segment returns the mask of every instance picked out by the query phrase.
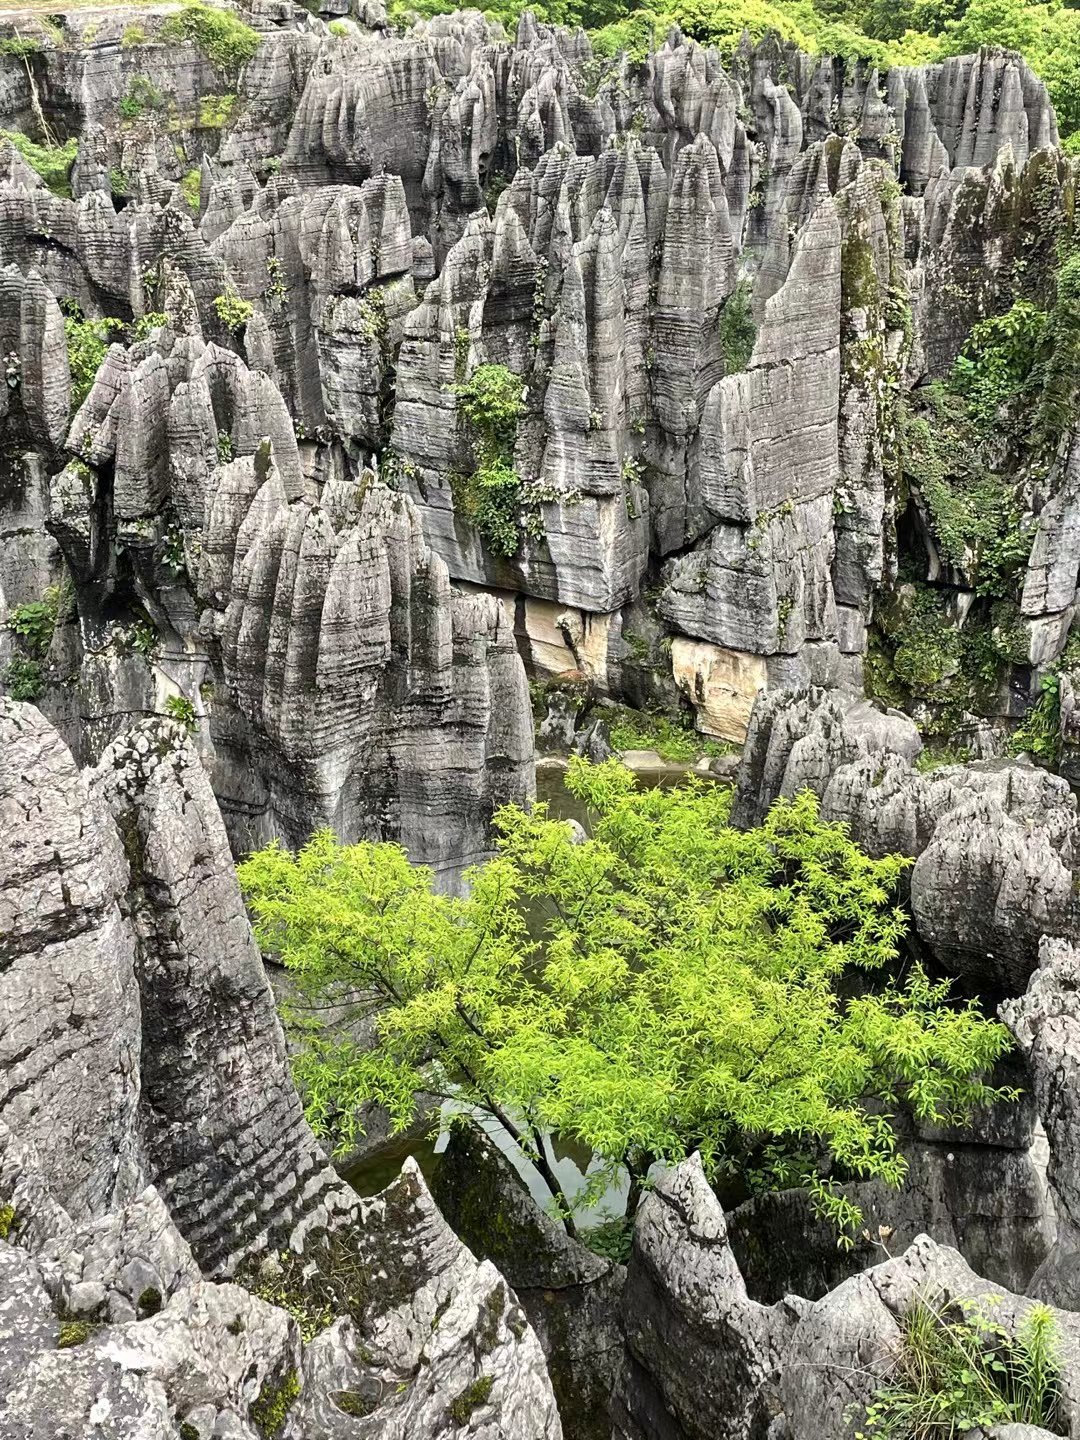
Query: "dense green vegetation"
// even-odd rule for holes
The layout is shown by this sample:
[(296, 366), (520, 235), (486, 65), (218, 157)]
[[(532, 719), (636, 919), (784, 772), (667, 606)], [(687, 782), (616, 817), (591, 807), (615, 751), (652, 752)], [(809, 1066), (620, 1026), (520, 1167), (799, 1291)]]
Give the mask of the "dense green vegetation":
[[(809, 51), (865, 58), (883, 68), (895, 64), (920, 64), (976, 50), (982, 45), (999, 45), (1021, 51), (1047, 83), (1058, 114), (1060, 129), (1072, 149), (1080, 144), (1080, 11), (1053, 0), (1041, 4), (1022, 0), (838, 0), (660, 0), (650, 9), (618, 0), (503, 0), (482, 9), (512, 30), (524, 8), (553, 23), (582, 26), (592, 31), (596, 51), (609, 56), (623, 49), (632, 60), (641, 60), (673, 21), (690, 37), (731, 53), (745, 29), (755, 40), (771, 30)], [(397, 0), (391, 7), (392, 18), (404, 24), (412, 14), (431, 15), (456, 9), (453, 0)]]
[[(387, 1106), (398, 1129), (414, 1122), (418, 1092), (433, 1093), (495, 1117), (540, 1170), (569, 1229), (572, 1208), (551, 1167), (544, 1135), (570, 1136), (603, 1160), (583, 1200), (595, 1200), (622, 1166), (631, 1173), (630, 1214), (653, 1160), (675, 1161), (698, 1149), (709, 1176), (753, 1191), (805, 1183), (821, 1211), (849, 1230), (861, 1216), (834, 1184), (843, 1177), (874, 1176), (896, 1186), (906, 1173), (889, 1114), (901, 1102), (925, 1119), (955, 1117), (995, 1096), (983, 1077), (1008, 1044), (1006, 1032), (913, 967), (897, 980), (890, 974), (906, 924), (892, 900), (904, 858), (868, 859), (838, 825), (823, 822), (809, 793), (776, 804), (762, 827), (744, 833), (728, 826), (728, 792), (695, 780), (674, 789), (640, 789), (617, 761), (595, 766), (574, 759), (566, 783), (594, 815), (593, 837), (577, 844), (567, 824), (510, 805), (496, 815), (496, 857), (471, 872), (467, 898), (436, 896), (429, 871), (411, 866), (399, 846), (364, 843), (345, 847), (324, 830), (295, 857), (275, 845), (251, 857), (238, 870), (262, 946), (278, 955), (315, 1011), (293, 1014), (300, 1046), (295, 1066), (312, 1124), (346, 1148), (357, 1131), (357, 1105), (374, 1097)], [(345, 1030), (324, 1031), (316, 1018), (337, 1003), (374, 1021), (377, 1044), (367, 1051)], [(874, 990), (854, 982), (861, 971), (878, 976)]]
[(459, 411), (473, 450), (475, 465), (471, 475), (454, 477), (455, 508), (475, 525), (490, 550), (498, 556), (511, 557), (520, 545), (521, 482), (512, 462), (518, 423), (524, 409), (524, 383), (521, 377), (502, 364), (480, 364), (470, 376), (453, 387)]
[(900, 1345), (893, 1373), (868, 1410), (856, 1440), (959, 1440), (960, 1436), (1010, 1423), (1042, 1427), (1058, 1434), (1061, 1421), (1060, 1336), (1052, 1313), (1045, 1305), (1032, 1304), (1013, 1334), (1001, 1325), (992, 1312), (996, 1296), (957, 1306), (947, 1306), (936, 1296), (919, 1295), (903, 1319)]
[(255, 55), (261, 43), (261, 35), (231, 11), (215, 8), (195, 0), (187, 0), (180, 13), (169, 18), (162, 27), (162, 38), (194, 41), (215, 68), (225, 74), (233, 75)]
[(12, 699), (33, 702), (40, 698), (45, 685), (45, 661), (57, 622), (69, 617), (72, 593), (69, 582), (48, 587), (40, 600), (26, 602), (12, 608), (5, 623), (8, 630), (14, 635), (18, 649), (4, 669), (3, 680)]
[(74, 137), (61, 145), (53, 145), (35, 142), (22, 133), (2, 130), (0, 136), (9, 141), (25, 160), (42, 178), (53, 193), (65, 198), (71, 198), (69, 178), (71, 169), (77, 154), (78, 142)]
[[(1061, 444), (1080, 396), (1080, 263), (1069, 216), (1052, 214), (1042, 219), (1049, 262), (1028, 271), (1018, 264), (1017, 287), (1026, 289), (1007, 310), (975, 323), (946, 379), (921, 386), (904, 399), (899, 415), (900, 465), (905, 484), (943, 569), (945, 584), (929, 583), (921, 540), (900, 555), (900, 584), (877, 604), (866, 668), (867, 689), (885, 701), (917, 713), (925, 733), (946, 740), (964, 723), (964, 715), (1000, 713), (999, 698), (1010, 668), (1028, 661), (1028, 634), (1017, 607), (1037, 522), (1032, 513), (1032, 487), (1041, 488), (1060, 461)], [(1046, 763), (1054, 763), (1058, 751), (1057, 680), (1049, 677), (1015, 743)], [(970, 608), (957, 605), (963, 590), (974, 595)]]
[(73, 414), (87, 397), (113, 337), (118, 337), (125, 327), (122, 321), (111, 318), (86, 318), (75, 302), (64, 302), (65, 326), (71, 381), (71, 402)]

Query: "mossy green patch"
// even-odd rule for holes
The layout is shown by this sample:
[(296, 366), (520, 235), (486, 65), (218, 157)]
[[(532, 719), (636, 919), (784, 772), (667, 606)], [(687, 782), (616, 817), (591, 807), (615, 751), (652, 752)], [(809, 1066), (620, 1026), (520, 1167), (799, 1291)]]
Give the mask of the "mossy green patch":
[(253, 1422), (264, 1440), (271, 1440), (278, 1435), (284, 1425), (289, 1410), (299, 1395), (301, 1388), (296, 1370), (290, 1370), (279, 1380), (268, 1380), (263, 1384), (258, 1397), (251, 1407), (250, 1414)]
[(450, 1418), (459, 1426), (466, 1424), (475, 1410), (487, 1402), (493, 1389), (494, 1379), (489, 1376), (481, 1376), (460, 1392), (451, 1403), (449, 1410)]
[(84, 1319), (68, 1319), (61, 1322), (60, 1328), (57, 1340), (57, 1349), (73, 1348), (84, 1344), (100, 1327), (98, 1323)]
[(74, 137), (62, 144), (52, 145), (39, 143), (18, 132), (0, 130), (0, 136), (9, 141), (53, 193), (64, 198), (71, 198), (70, 171), (77, 155), (78, 141)]

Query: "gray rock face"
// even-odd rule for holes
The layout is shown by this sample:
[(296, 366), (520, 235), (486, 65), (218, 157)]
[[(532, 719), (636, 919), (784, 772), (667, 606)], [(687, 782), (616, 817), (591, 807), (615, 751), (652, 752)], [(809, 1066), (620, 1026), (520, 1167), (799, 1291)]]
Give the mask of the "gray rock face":
[[(448, 1437), (471, 1415), (475, 1433), (558, 1440), (562, 1431), (539, 1343), (503, 1277), (488, 1263), (478, 1264), (441, 1218), (413, 1162), (387, 1191), (362, 1201), (337, 1178), (303, 1119), (264, 972), (251, 936), (210, 783), (179, 724), (148, 720), (114, 742), (87, 783), (56, 733), (32, 706), (0, 701), (0, 796), (8, 839), (2, 878), (5, 946), (0, 965), (0, 1218), (0, 1336), (11, 1333), (1, 1361), (0, 1434), (21, 1437), (88, 1434), (106, 1421), (117, 1438), (216, 1436), (248, 1440), (273, 1432), (298, 1440), (331, 1415), (341, 1434), (359, 1394), (372, 1437)], [(296, 1315), (221, 1277), (235, 1271), (295, 1309)]]
[(847, 822), (854, 838), (873, 855), (900, 852), (916, 861), (910, 873), (910, 899), (916, 932), (949, 972), (983, 988), (1018, 995), (1036, 965), (1041, 934), (1073, 935), (1080, 920), (1072, 880), (1077, 854), (1077, 802), (1065, 781), (1024, 761), (983, 761), (920, 772), (911, 764), (922, 745), (912, 721), (849, 696), (811, 691), (767, 696), (756, 705), (737, 782), (733, 816), (739, 825), (757, 824), (775, 798), (809, 788), (819, 797), (824, 817)]
[[(615, 1440), (686, 1440), (726, 1433), (752, 1440), (847, 1440), (863, 1422), (866, 1408), (894, 1365), (902, 1319), (918, 1297), (932, 1294), (943, 1310), (961, 1303), (992, 1308), (994, 1321), (1012, 1333), (1032, 1302), (976, 1276), (956, 1252), (921, 1235), (902, 1253), (848, 1279), (813, 1303), (792, 1295), (769, 1307), (750, 1302), (729, 1245), (724, 1215), (694, 1156), (663, 1178), (640, 1212), (624, 1300), (623, 1323), (631, 1358), (620, 1380), (615, 1399)], [(1069, 1433), (1075, 1432), (1080, 1358), (1080, 1315), (1061, 1309), (1054, 1313), (1059, 1332), (1064, 1416)]]
[[(1036, 193), (1067, 209), (1068, 176), (1046, 90), (1019, 58), (993, 49), (920, 69), (841, 68), (770, 38), (740, 47), (728, 66), (674, 30), (641, 67), (591, 56), (586, 38), (523, 19), (513, 42), (474, 11), (437, 17), (391, 37), (379, 4), (335, 27), (284, 0), (250, 12), (261, 38), (251, 59), (225, 84), (195, 40), (178, 40), (166, 14), (64, 17), (63, 43), (42, 29), (45, 108), (80, 137), (69, 197), (52, 194), (9, 145), (2, 148), (0, 339), (22, 368), (1, 399), (0, 444), (22, 495), (0, 499), (0, 591), (7, 606), (37, 597), (58, 568), (52, 543), (3, 544), (23, 520), (51, 532), (76, 583), (78, 614), (66, 694), (53, 665), (47, 705), (82, 758), (94, 760), (133, 710), (157, 711), (177, 688), (198, 710), (234, 845), (303, 834), (327, 818), (354, 834), (389, 834), (441, 866), (476, 854), (492, 804), (529, 795), (528, 722), (504, 621), (460, 609), (444, 592), (465, 585), (502, 591), (530, 657), (538, 606), (566, 607), (578, 632), (604, 634), (590, 661), (603, 686), (637, 695), (630, 621), (648, 592), (661, 647), (650, 694), (685, 693), (703, 730), (737, 740), (760, 687), (859, 684), (876, 594), (896, 577), (899, 396), (920, 378), (945, 376), (973, 322), (1006, 303)], [(344, 616), (372, 611), (366, 580), (346, 601), (326, 584), (348, 545), (368, 467), (415, 505), (414, 575), (435, 569), (433, 625), (489, 639), (444, 666), (396, 635), (392, 656), (324, 657)], [(1050, 663), (1064, 646), (1076, 576), (1069, 571), (1070, 473), (1064, 466), (1043, 501), (1021, 611), (1032, 663)], [(479, 457), (456, 391), (483, 364), (507, 365), (522, 381), (523, 413), (503, 460), (516, 477), (499, 500), (498, 545), (470, 486)], [(126, 321), (71, 427), (59, 300)], [(360, 529), (378, 549), (395, 549), (396, 504), (367, 508)], [(23, 124), (30, 100), (17, 65), (6, 66), (5, 114)], [(400, 577), (392, 597), (422, 633), (415, 589)], [(125, 640), (146, 615), (159, 639), (132, 656)], [(272, 652), (302, 632), (304, 666)], [(367, 779), (393, 772), (389, 794)], [(311, 737), (290, 734), (312, 712)]]
[(630, 1359), (618, 1383), (613, 1405), (616, 1438), (720, 1440), (764, 1437), (779, 1405), (775, 1386), (780, 1362), (797, 1322), (799, 1305), (764, 1306), (750, 1300), (729, 1245), (724, 1212), (705, 1179), (698, 1160), (694, 1157), (663, 1178), (641, 1204), (621, 1314)]
[(493, 1262), (516, 1293), (543, 1347), (567, 1440), (610, 1440), (609, 1399), (623, 1359), (623, 1346), (616, 1319), (625, 1272), (622, 1267), (597, 1255), (569, 1237), (565, 1230), (538, 1209), (516, 1172), (476, 1125), (453, 1129), (434, 1181), (433, 1194), (448, 1223), (474, 1253)]
[(1004, 1004), (1001, 1013), (1026, 1058), (1031, 1074), (1035, 1101), (1051, 1147), (1047, 1175), (1058, 1220), (1056, 1245), (1032, 1282), (1030, 1292), (1066, 1306), (1080, 1305), (1080, 1166), (1076, 1152), (1075, 1102), (1080, 1035), (1080, 1008), (1077, 1004), (1078, 953), (1074, 946), (1066, 941), (1045, 937), (1041, 945), (1038, 967), (1032, 976), (1025, 994)]

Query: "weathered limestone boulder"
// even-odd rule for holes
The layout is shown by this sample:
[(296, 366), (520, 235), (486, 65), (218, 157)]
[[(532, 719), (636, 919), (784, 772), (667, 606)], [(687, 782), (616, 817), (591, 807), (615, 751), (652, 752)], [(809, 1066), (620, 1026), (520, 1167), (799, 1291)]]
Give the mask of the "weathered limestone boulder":
[(765, 1306), (750, 1300), (728, 1243), (725, 1214), (706, 1180), (696, 1156), (663, 1177), (641, 1204), (621, 1312), (628, 1354), (613, 1400), (614, 1437), (625, 1440), (736, 1440), (763, 1437), (780, 1407), (776, 1387), (780, 1365), (805, 1302)]
[(1003, 1004), (1001, 1013), (1026, 1058), (1031, 1074), (1035, 1101), (1051, 1147), (1047, 1173), (1057, 1219), (1056, 1244), (1032, 1282), (1029, 1292), (1061, 1305), (1080, 1305), (1080, 1158), (1077, 1154), (1077, 1068), (1080, 1063), (1080, 1004), (1076, 998), (1080, 973), (1080, 954), (1071, 942), (1045, 937), (1040, 947), (1039, 962), (1024, 994)]
[(174, 721), (150, 720), (135, 727), (106, 749), (91, 781), (115, 820), (131, 872), (121, 906), (135, 937), (135, 972), (139, 987), (142, 1039), (140, 1070), (143, 1144), (149, 1167), (175, 1221), (206, 1271), (230, 1270), (240, 1254), (291, 1238), (281, 1227), (283, 1202), (294, 1229), (291, 1240), (302, 1247), (305, 1231), (345, 1201), (335, 1175), (311, 1137), (286, 1069), (284, 1043), (272, 996), (245, 913), (222, 820), (206, 772)]
[[(978, 1277), (957, 1253), (922, 1234), (902, 1253), (847, 1279), (814, 1302), (791, 1295), (768, 1307), (750, 1301), (730, 1247), (723, 1209), (705, 1181), (696, 1156), (666, 1175), (641, 1207), (624, 1295), (623, 1322), (629, 1354), (614, 1400), (615, 1440), (694, 1440), (730, 1434), (744, 1440), (849, 1440), (863, 1421), (867, 1405), (892, 1371), (904, 1316), (920, 1296), (933, 1295), (939, 1308), (983, 1304), (1006, 1331), (1013, 1332), (1033, 1302)], [(1080, 1314), (1058, 1309), (1063, 1412), (1069, 1434), (1080, 1422)]]
[(493, 1262), (516, 1293), (544, 1349), (567, 1440), (610, 1440), (609, 1399), (622, 1362), (623, 1346), (617, 1323), (617, 1309), (625, 1273), (622, 1267), (593, 1253), (567, 1235), (564, 1228), (540, 1211), (512, 1166), (475, 1124), (454, 1128), (433, 1182), (433, 1195), (450, 1225), (475, 1254)]
[(118, 906), (129, 877), (120, 842), (101, 802), (91, 798), (62, 741), (36, 709), (0, 699), (0, 805), (5, 837), (0, 917), (0, 1120), (39, 1154), (43, 1182), (61, 1206), (93, 1219), (134, 1197), (143, 1179), (135, 1121), (139, 1098), (141, 1041), (138, 986), (134, 966), (134, 940)]
[(1015, 995), (1021, 992), (1036, 963), (1041, 934), (1073, 935), (1080, 923), (1072, 876), (1078, 861), (1077, 805), (1065, 781), (1024, 761), (982, 761), (919, 772), (912, 764), (922, 746), (913, 721), (850, 696), (811, 691), (795, 694), (776, 692), (760, 700), (752, 717), (732, 811), (737, 825), (757, 824), (775, 798), (809, 788), (820, 798), (824, 817), (847, 822), (855, 839), (873, 855), (900, 852), (916, 861), (910, 874), (910, 900), (917, 933), (949, 971), (977, 987)]
[[(9, 837), (3, 879), (5, 949), (0, 967), (0, 1325), (19, 1324), (19, 1342), (4, 1350), (0, 1434), (85, 1434), (108, 1418), (116, 1437), (215, 1435), (251, 1440), (270, 1431), (301, 1439), (321, 1414), (355, 1415), (343, 1393), (362, 1395), (372, 1437), (448, 1437), (471, 1415), (494, 1433), (558, 1440), (561, 1431), (540, 1345), (512, 1293), (492, 1265), (478, 1264), (441, 1218), (413, 1162), (382, 1194), (362, 1201), (338, 1179), (304, 1121), (264, 972), (255, 949), (210, 784), (180, 725), (162, 720), (146, 721), (109, 748), (89, 781), (35, 708), (0, 700), (0, 798)], [(305, 1316), (308, 1355), (295, 1316), (251, 1292), (262, 1289)], [(342, 1315), (330, 1366), (318, 1360), (335, 1316)], [(235, 1271), (249, 1288), (217, 1282)]]

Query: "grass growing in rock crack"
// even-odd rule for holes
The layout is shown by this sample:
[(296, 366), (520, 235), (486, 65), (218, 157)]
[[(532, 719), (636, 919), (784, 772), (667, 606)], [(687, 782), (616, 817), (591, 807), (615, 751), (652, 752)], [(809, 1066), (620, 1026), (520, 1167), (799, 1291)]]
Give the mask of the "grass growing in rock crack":
[(1058, 1327), (1051, 1311), (1045, 1305), (1032, 1305), (1013, 1333), (1001, 1325), (993, 1313), (1000, 1297), (987, 1296), (976, 1302), (947, 1303), (936, 1295), (919, 1295), (902, 1320), (901, 1339), (892, 1374), (868, 1407), (856, 1440), (952, 1440), (974, 1429), (1013, 1423), (1040, 1426), (1055, 1432), (1062, 1423)]

